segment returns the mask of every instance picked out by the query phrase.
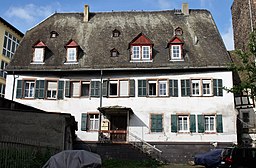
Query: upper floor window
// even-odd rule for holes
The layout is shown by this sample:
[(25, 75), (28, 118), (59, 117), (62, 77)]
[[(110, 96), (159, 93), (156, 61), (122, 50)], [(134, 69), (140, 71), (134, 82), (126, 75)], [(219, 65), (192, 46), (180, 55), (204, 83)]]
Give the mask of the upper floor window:
[(47, 92), (46, 90), (47, 99), (56, 99), (57, 97), (57, 87), (58, 89), (57, 85), (57, 81), (47, 81)]
[(181, 39), (176, 36), (173, 38), (172, 38), (168, 44), (168, 47), (170, 51), (170, 60), (175, 61), (184, 60), (183, 55), (183, 48), (182, 50), (184, 43)]
[(120, 35), (120, 31), (116, 29), (112, 31), (112, 36), (115, 37), (119, 37)]
[(0, 76), (6, 79), (7, 73), (5, 70), (6, 66), (8, 65), (5, 61), (1, 60), (1, 67), (0, 72)]
[(44, 61), (45, 51), (47, 46), (41, 41), (39, 41), (33, 45), (34, 50), (33, 63), (43, 63)]
[(76, 63), (78, 59), (78, 52), (79, 46), (74, 40), (70, 40), (65, 46), (67, 51), (66, 63)]
[(118, 57), (119, 55), (119, 53), (117, 49), (114, 48), (110, 50), (111, 56), (112, 57)]
[(50, 38), (56, 38), (59, 34), (55, 31), (51, 31), (50, 36)]
[(133, 39), (130, 43), (131, 55), (131, 61), (150, 61), (152, 60), (152, 56), (153, 44), (150, 39), (145, 36), (145, 35), (141, 33)]
[(175, 35), (179, 36), (183, 35), (183, 30), (179, 27), (178, 26), (175, 30)]
[(3, 51), (2, 54), (7, 57), (9, 58), (13, 58), (12, 57), (16, 50), (19, 45), (20, 41), (15, 37), (8, 32), (6, 30), (4, 37)]
[(126, 79), (119, 79), (117, 80), (104, 80), (103, 83), (103, 96), (116, 97), (131, 97), (135, 96), (135, 81), (131, 79), (130, 80)]

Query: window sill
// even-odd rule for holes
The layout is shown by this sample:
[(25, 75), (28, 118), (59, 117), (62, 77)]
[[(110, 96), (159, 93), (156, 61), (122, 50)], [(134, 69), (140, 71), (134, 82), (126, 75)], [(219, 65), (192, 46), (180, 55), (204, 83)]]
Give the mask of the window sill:
[(29, 64), (37, 64), (42, 65), (46, 63), (42, 62), (32, 62)]
[(168, 61), (173, 62), (183, 62), (185, 60), (183, 59), (171, 59)]
[(153, 62), (153, 60), (130, 60), (130, 62), (136, 62), (134, 63), (139, 62)]
[(74, 64), (78, 64), (78, 62), (66, 62), (63, 64), (67, 65)]

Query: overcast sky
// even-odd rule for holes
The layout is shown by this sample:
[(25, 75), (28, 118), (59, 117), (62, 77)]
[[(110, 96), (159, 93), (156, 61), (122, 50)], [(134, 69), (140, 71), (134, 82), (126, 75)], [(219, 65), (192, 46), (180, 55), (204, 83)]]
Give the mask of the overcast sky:
[(226, 46), (228, 50), (234, 50), (233, 37), (232, 25), (231, 12), (231, 6), (234, 0), (0, 0), (1, 2), (0, 11), (2, 19), (3, 18), (15, 27), (24, 33), (28, 30), (48, 17), (52, 14), (56, 12), (83, 12), (84, 5), (88, 4), (91, 12), (110, 11), (117, 11), (144, 10), (144, 11), (151, 10), (167, 10), (180, 9), (183, 2), (189, 3), (189, 8), (194, 9), (206, 9), (210, 11)]

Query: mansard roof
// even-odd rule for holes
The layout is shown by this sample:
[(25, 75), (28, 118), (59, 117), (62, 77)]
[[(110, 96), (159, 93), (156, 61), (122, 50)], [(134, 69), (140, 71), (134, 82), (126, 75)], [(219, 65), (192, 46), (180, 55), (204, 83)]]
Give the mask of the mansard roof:
[[(175, 13), (175, 10), (167, 10), (163, 11), (134, 11), (104, 12), (90, 13), (89, 22), (83, 21), (84, 13), (55, 13), (33, 28), (26, 33), (11, 62), (7, 68), (8, 71), (39, 71), (46, 70), (50, 71), (63, 70), (76, 70), (119, 69), (155, 69), (173, 69), (218, 68), (225, 68), (230, 61), (230, 59), (222, 39), (210, 12), (206, 10), (190, 10), (189, 16)], [(144, 34), (153, 44), (153, 62), (134, 62), (130, 61), (131, 53), (129, 45), (140, 33)], [(175, 35), (175, 29), (179, 27), (183, 30), (182, 39), (184, 43), (183, 49), (185, 52), (184, 61), (170, 61), (170, 49), (166, 47)], [(49, 49), (50, 53), (45, 59), (45, 64), (30, 64), (34, 54), (31, 49), (38, 39), (42, 40)], [(70, 39), (74, 40), (80, 48), (77, 64), (64, 64), (66, 57), (66, 50), (65, 46)], [(118, 58), (110, 57), (109, 51), (114, 48), (118, 50), (119, 54)], [(114, 37), (111, 35), (116, 28), (120, 32), (120, 36)], [(56, 31), (59, 35), (54, 38), (49, 37), (52, 31)]]

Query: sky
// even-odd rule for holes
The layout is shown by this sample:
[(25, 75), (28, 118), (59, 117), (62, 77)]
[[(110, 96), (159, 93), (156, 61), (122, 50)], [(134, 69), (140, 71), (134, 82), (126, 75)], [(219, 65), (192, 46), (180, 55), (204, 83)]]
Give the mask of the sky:
[(181, 9), (182, 3), (188, 3), (190, 9), (205, 9), (210, 11), (224, 42), (228, 51), (234, 49), (231, 9), (233, 0), (0, 0), (1, 4), (0, 9), (0, 16), (19, 30), (24, 33), (38, 24), (51, 15), (56, 12), (60, 13), (65, 12), (83, 12), (85, 4), (88, 4), (91, 12), (120, 11), (129, 11), (133, 10), (140, 11), (153, 11), (166, 10)]

